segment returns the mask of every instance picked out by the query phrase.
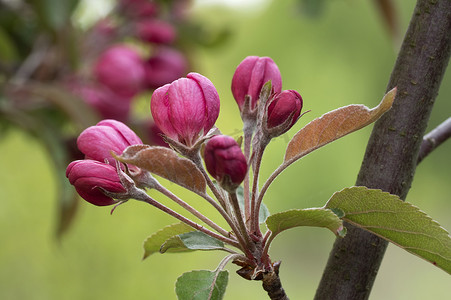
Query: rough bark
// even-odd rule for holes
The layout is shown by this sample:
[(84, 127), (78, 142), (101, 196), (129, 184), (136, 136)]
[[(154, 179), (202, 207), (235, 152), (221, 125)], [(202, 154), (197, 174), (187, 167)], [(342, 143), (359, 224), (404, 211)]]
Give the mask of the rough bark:
[[(419, 150), (431, 111), (450, 56), (451, 40), (451, 0), (418, 0), (411, 21), (387, 87), (387, 91), (397, 86), (398, 92), (392, 109), (376, 122), (370, 138), (356, 184), (386, 191), (405, 199), (410, 188), (416, 168)], [(387, 242), (361, 229), (346, 224), (349, 234), (343, 239), (337, 239), (334, 245), (314, 299), (368, 299), (372, 287), (387, 246)]]

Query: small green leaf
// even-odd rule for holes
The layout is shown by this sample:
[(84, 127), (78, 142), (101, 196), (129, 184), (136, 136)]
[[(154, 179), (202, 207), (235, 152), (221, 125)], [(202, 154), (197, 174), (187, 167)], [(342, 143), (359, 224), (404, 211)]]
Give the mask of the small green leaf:
[[(169, 239), (180, 234), (186, 233), (195, 230), (187, 225), (183, 223), (178, 223), (167, 226), (153, 234), (145, 240), (143, 247), (145, 252), (143, 258), (144, 259), (151, 255), (151, 254), (159, 252), (162, 245)], [(168, 252), (178, 252), (176, 248)]]
[(430, 262), (449, 273), (451, 273), (451, 239), (447, 231), (441, 227), (438, 223), (416, 207), (409, 203), (401, 201), (399, 197), (380, 190), (370, 189), (363, 187), (353, 187), (344, 189), (334, 194), (327, 203), (325, 208), (338, 209), (344, 212), (343, 220), (375, 234), (393, 243), (409, 252), (422, 258)]
[(169, 239), (162, 245), (159, 252), (164, 253), (170, 249), (177, 251), (202, 250), (220, 250), (224, 249), (224, 243), (221, 241), (209, 236), (202, 232), (198, 231), (194, 231), (174, 236)]
[(223, 299), (228, 281), (228, 271), (222, 271), (218, 272), (205, 270), (200, 270), (196, 271), (193, 271), (182, 274), (177, 280), (176, 285), (176, 293), (179, 300), (218, 300)]
[[(262, 202), (259, 213), (259, 224), (264, 223), (270, 214), (270, 213), (266, 205)], [(236, 194), (238, 199), (239, 205), (242, 211), (244, 211), (244, 190), (242, 186), (239, 186), (236, 191)]]
[(267, 218), (266, 223), (269, 230), (271, 230), (271, 240), (278, 234), (283, 231), (292, 228), (301, 226), (322, 227), (328, 228), (335, 234), (343, 237), (345, 233), (342, 221), (332, 210), (323, 208), (312, 208), (310, 209), (300, 209), (290, 210), (272, 215)]

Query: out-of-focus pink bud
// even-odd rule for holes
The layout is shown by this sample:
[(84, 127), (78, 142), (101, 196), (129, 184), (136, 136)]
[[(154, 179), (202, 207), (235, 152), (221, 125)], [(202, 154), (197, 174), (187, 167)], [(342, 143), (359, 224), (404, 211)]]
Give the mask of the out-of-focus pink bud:
[(137, 36), (142, 40), (150, 43), (161, 44), (169, 44), (173, 43), (176, 38), (176, 32), (172, 24), (166, 22), (161, 20), (153, 19), (147, 19), (145, 20), (139, 20), (136, 25)]
[(113, 119), (124, 122), (128, 120), (131, 107), (132, 98), (119, 95), (113, 92), (107, 87), (100, 84), (95, 85), (93, 84), (85, 84), (81, 83), (72, 85), (71, 89), (73, 93), (81, 98), (85, 103), (94, 108), (102, 119)]
[(188, 146), (194, 145), (197, 140), (208, 132), (213, 126), (218, 117), (220, 104), (219, 96), (212, 82), (207, 78), (197, 73), (189, 73), (186, 78), (182, 78), (161, 87), (155, 90), (151, 98), (151, 113), (156, 124), (166, 136)]
[(209, 173), (220, 183), (222, 187), (229, 191), (235, 190), (245, 178), (247, 171), (247, 163), (245, 157), (236, 141), (231, 136), (219, 135), (213, 137), (207, 142), (204, 153), (204, 159), (206, 167)]
[(241, 111), (243, 107), (246, 95), (251, 96), (251, 109), (255, 108), (258, 102), (260, 92), (263, 86), (267, 81), (271, 80), (273, 93), (277, 93), (281, 92), (282, 84), (281, 74), (277, 66), (272, 59), (268, 57), (248, 56), (239, 64), (232, 78), (232, 93)]
[(297, 91), (291, 90), (285, 90), (275, 96), (273, 100), (269, 102), (267, 112), (267, 128), (272, 129), (285, 123), (285, 125), (278, 130), (277, 135), (279, 135), (287, 131), (295, 124), (299, 117), (302, 109), (303, 103), (302, 97)]
[(69, 164), (66, 170), (66, 176), (82, 198), (91, 203), (98, 206), (103, 206), (115, 204), (117, 201), (105, 195), (100, 188), (102, 188), (109, 192), (116, 193), (125, 193), (126, 191), (121, 183), (117, 173), (116, 168), (107, 164), (92, 160), (77, 160)]
[(133, 18), (140, 17), (153, 17), (157, 15), (159, 11), (159, 7), (156, 1), (144, 0), (121, 0), (120, 3), (121, 7), (121, 11)]
[(94, 69), (94, 73), (98, 81), (107, 86), (113, 91), (121, 96), (132, 97), (142, 89), (144, 83), (145, 75), (144, 63), (137, 52), (131, 48), (123, 45), (116, 45), (103, 52), (98, 59)]
[(185, 75), (187, 71), (188, 67), (188, 63), (185, 57), (182, 53), (175, 49), (164, 47), (158, 49), (157, 53), (148, 60), (145, 64), (146, 77), (145, 81), (148, 88), (155, 89), (171, 82)]
[(106, 159), (110, 165), (114, 165), (115, 161), (110, 152), (112, 151), (120, 155), (129, 145), (142, 144), (141, 140), (131, 129), (121, 122), (114, 120), (103, 120), (96, 125), (87, 128), (80, 134), (77, 140), (77, 145), (80, 151), (85, 154), (86, 158), (95, 160), (101, 162), (105, 162)]

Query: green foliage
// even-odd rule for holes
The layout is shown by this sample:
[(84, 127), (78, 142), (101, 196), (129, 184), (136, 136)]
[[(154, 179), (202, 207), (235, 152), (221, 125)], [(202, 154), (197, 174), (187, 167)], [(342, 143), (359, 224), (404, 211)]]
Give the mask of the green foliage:
[(272, 240), (276, 235), (285, 230), (296, 227), (303, 226), (322, 227), (330, 229), (335, 234), (342, 237), (344, 236), (346, 232), (344, 227), (342, 221), (332, 210), (323, 208), (312, 208), (310, 209), (298, 209), (290, 210), (272, 215), (267, 218), (266, 223), (269, 230), (271, 230), (271, 235), (270, 240)]
[(164, 253), (169, 250), (179, 251), (200, 250), (220, 250), (224, 249), (224, 243), (199, 231), (194, 231), (174, 236), (170, 238), (161, 245), (160, 252)]
[(197, 271), (193, 271), (182, 274), (178, 279), (176, 283), (176, 293), (179, 300), (219, 300), (223, 298), (228, 281), (228, 271), (216, 271), (201, 270)]
[(398, 196), (387, 193), (380, 190), (370, 189), (363, 187), (352, 187), (343, 190), (334, 194), (324, 208), (339, 209), (344, 212), (344, 220), (373, 233), (389, 241), (411, 253), (416, 255), (430, 262), (449, 273), (451, 273), (451, 239), (447, 231), (423, 212), (411, 204), (400, 200)]
[[(148, 237), (145, 241), (143, 246), (145, 251), (143, 258), (144, 259), (156, 252), (160, 252), (161, 246), (169, 239), (180, 234), (190, 232), (195, 230), (187, 225), (183, 223), (178, 223), (167, 226)], [(174, 252), (187, 251), (187, 249), (174, 248), (168, 251), (170, 252)]]

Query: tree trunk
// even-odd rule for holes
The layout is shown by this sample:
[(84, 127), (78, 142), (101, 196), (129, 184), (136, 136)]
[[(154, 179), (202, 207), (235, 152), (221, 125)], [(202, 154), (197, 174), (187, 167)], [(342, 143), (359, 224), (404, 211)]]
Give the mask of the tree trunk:
[[(394, 87), (399, 88), (392, 108), (375, 123), (357, 180), (356, 185), (380, 189), (398, 195), (404, 200), (410, 188), (416, 168), (419, 149), (438, 90), (449, 60), (451, 46), (451, 0), (418, 0), (387, 88), (387, 92)], [(336, 239), (314, 299), (368, 299), (373, 284), (386, 249), (387, 242), (370, 233), (346, 223), (348, 234), (344, 239)]]

